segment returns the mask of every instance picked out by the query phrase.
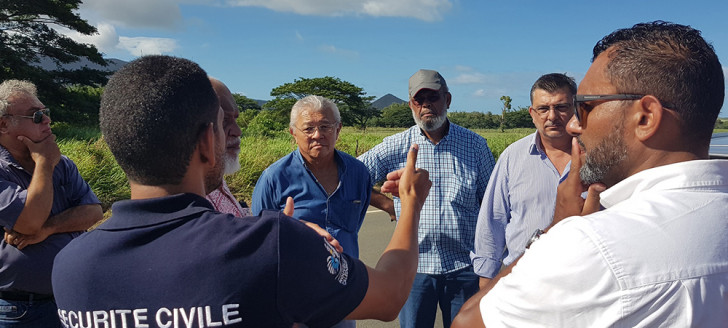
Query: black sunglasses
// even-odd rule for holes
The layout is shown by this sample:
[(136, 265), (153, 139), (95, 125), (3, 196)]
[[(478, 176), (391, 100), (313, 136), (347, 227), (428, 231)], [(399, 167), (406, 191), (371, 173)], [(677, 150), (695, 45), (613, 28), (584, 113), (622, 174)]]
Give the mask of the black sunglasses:
[(44, 115), (50, 117), (50, 110), (46, 108), (47, 109), (42, 109), (35, 112), (34, 112), (32, 116), (6, 114), (3, 116), (11, 116), (16, 117), (27, 118), (32, 119), (33, 123), (38, 124), (39, 124), (43, 121), (43, 117)]
[(594, 101), (601, 101), (624, 100), (638, 100), (644, 97), (646, 95), (630, 94), (615, 94), (613, 95), (574, 95), (573, 99), (573, 103), (575, 110), (575, 115), (577, 120), (581, 122), (583, 115), (587, 113), (592, 110), (595, 106), (588, 106), (585, 102)]

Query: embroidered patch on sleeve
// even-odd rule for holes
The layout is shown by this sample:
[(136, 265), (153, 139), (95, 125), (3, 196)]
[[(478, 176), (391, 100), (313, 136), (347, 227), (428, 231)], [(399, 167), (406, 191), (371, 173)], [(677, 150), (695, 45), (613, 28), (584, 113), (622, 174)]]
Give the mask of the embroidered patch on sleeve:
[(330, 254), (327, 258), (327, 267), (329, 272), (334, 275), (336, 279), (340, 284), (345, 285), (347, 284), (349, 267), (348, 269), (348, 263), (344, 257), (342, 257), (340, 253), (331, 245), (324, 239), (324, 243), (327, 250)]

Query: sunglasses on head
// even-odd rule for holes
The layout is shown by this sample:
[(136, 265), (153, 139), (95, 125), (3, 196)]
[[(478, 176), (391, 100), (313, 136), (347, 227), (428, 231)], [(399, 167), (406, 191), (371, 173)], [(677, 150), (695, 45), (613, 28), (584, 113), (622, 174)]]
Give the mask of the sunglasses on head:
[(32, 119), (33, 123), (38, 124), (42, 123), (44, 115), (50, 117), (50, 110), (46, 108), (47, 109), (41, 109), (34, 112), (32, 116), (20, 115), (6, 114), (3, 116), (8, 116)]

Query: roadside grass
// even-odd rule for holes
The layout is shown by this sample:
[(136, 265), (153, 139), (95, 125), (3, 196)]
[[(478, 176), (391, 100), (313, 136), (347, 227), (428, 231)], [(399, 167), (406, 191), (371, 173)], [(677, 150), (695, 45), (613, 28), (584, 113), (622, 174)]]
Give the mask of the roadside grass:
[[(53, 130), (56, 135), (61, 152), (75, 162), (82, 176), (89, 184), (101, 201), (105, 213), (115, 201), (130, 198), (130, 189), (125, 175), (114, 159), (108, 147), (101, 136), (98, 126), (76, 126), (64, 123), (54, 123)], [(239, 158), (241, 165), (241, 170), (224, 178), (235, 196), (249, 204), (256, 181), (267, 167), (296, 148), (292, 138), (286, 131), (267, 137), (244, 135), (241, 139), (241, 150)], [(381, 142), (383, 138), (405, 130), (404, 128), (369, 128), (363, 131), (352, 127), (344, 127), (337, 143), (337, 148), (355, 157), (367, 151)], [(504, 132), (497, 130), (473, 130), (486, 138), (491, 149), (496, 157), (511, 143), (532, 132), (532, 129), (511, 129)]]
[[(61, 152), (75, 162), (82, 176), (89, 184), (101, 201), (105, 213), (115, 201), (130, 198), (130, 189), (125, 175), (114, 159), (100, 132), (98, 127), (78, 126), (56, 123), (53, 127)], [(287, 132), (281, 132), (269, 137), (246, 135), (241, 138), (241, 150), (239, 158), (241, 165), (241, 170), (225, 177), (234, 195), (249, 204), (255, 184), (264, 169), (296, 148), (292, 138)], [(405, 130), (401, 128), (370, 128), (363, 130), (344, 126), (337, 144), (337, 148), (355, 157), (367, 151), (381, 142), (383, 138)], [(479, 129), (473, 130), (487, 139), (488, 144), (496, 159), (509, 144), (535, 131), (524, 127), (523, 129), (511, 129), (501, 132), (497, 129)], [(728, 132), (728, 129), (717, 129), (713, 132)]]

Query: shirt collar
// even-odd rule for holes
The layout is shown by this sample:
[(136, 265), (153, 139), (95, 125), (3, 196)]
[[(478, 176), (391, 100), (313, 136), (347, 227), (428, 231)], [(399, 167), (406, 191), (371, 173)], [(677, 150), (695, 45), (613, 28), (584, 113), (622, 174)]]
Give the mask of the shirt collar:
[(540, 155), (545, 154), (542, 147), (541, 146), (541, 140), (540, 136), (538, 132), (537, 132), (533, 134), (533, 138), (531, 138), (531, 143), (529, 149), (529, 154), (534, 155)]
[[(340, 151), (336, 149), (334, 151), (334, 159), (336, 160), (339, 173), (340, 176), (344, 174), (346, 171), (346, 165), (342, 158), (341, 159)], [(300, 149), (296, 149), (295, 151), (294, 149), (294, 156), (298, 159), (302, 166), (306, 168), (308, 171), (308, 169), (307, 165), (300, 152)]]
[(637, 173), (623, 180), (600, 194), (600, 202), (606, 209), (641, 192), (649, 190), (665, 190), (687, 188), (694, 188), (715, 189), (719, 187), (725, 188), (728, 184), (728, 160), (693, 160), (655, 167)]
[(184, 193), (164, 197), (136, 200), (125, 200), (116, 202), (112, 206), (112, 217), (100, 225), (97, 229), (106, 230), (112, 230), (125, 229), (153, 225), (186, 218), (199, 213), (214, 210), (212, 204), (205, 198), (195, 194), (189, 193)]
[[(451, 128), (452, 123), (446, 117), (445, 125), (445, 129), (443, 133), (443, 136), (437, 144), (441, 143), (446, 140), (449, 135)], [(427, 137), (427, 136), (423, 130), (417, 125), (413, 126), (419, 131), (419, 135), (423, 138), (431, 143), (433, 142)]]
[(24, 170), (21, 165), (17, 162), (9, 151), (4, 146), (0, 145), (0, 161), (1, 161), (7, 164), (5, 165), (10, 165), (15, 167), (21, 170)]

